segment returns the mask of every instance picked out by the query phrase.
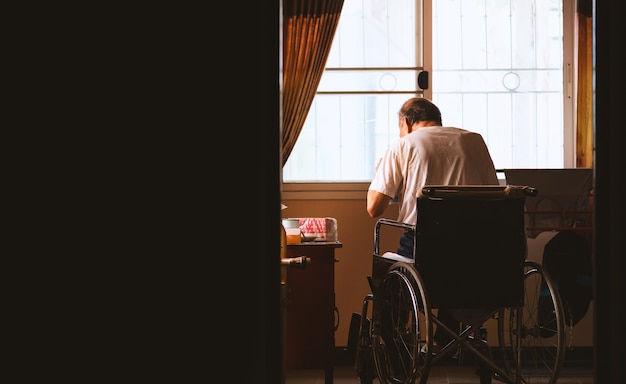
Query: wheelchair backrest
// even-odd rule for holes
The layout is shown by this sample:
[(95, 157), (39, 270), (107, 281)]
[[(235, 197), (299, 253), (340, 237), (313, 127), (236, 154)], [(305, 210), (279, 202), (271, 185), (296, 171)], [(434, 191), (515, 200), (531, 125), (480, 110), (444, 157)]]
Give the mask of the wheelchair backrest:
[(424, 195), (418, 198), (418, 217), (415, 231), (416, 251), (415, 265), (427, 287), (433, 308), (482, 308), (494, 306), (523, 306), (523, 263), (527, 254), (527, 247), (524, 216), (525, 196), (537, 194), (534, 189), (526, 187), (485, 187), (481, 186), (447, 187), (428, 186), (423, 189)]

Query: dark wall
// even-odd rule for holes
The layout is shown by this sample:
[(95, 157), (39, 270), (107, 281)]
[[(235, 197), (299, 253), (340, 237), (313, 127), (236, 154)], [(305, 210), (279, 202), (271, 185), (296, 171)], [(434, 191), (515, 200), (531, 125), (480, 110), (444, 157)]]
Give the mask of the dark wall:
[(617, 26), (623, 25), (624, 20), (617, 1), (595, 0), (593, 17), (594, 29), (594, 74), (595, 78), (594, 97), (594, 131), (595, 135), (594, 170), (595, 192), (594, 253), (594, 298), (595, 302), (594, 335), (594, 367), (595, 383), (626, 383), (626, 371), (623, 366), (623, 350), (626, 343), (624, 328), (626, 321), (624, 307), (626, 302), (624, 285), (626, 249), (624, 237), (624, 223), (626, 216), (624, 208), (624, 194), (617, 185), (623, 185), (626, 174), (623, 160), (619, 160), (623, 153), (624, 139), (624, 109), (622, 103), (624, 99), (625, 79), (622, 62), (618, 62), (617, 52), (623, 51), (623, 30)]
[(247, 266), (252, 273), (254, 283), (249, 292), (254, 300), (254, 320), (246, 326), (244, 332), (250, 332), (256, 337), (252, 342), (244, 340), (245, 346), (252, 348), (251, 352), (242, 348), (242, 357), (249, 358), (249, 364), (240, 366), (249, 374), (245, 383), (261, 383), (276, 384), (284, 382), (283, 355), (283, 340), (280, 295), (281, 268), (280, 263), (280, 163), (280, 118), (281, 114), (280, 91), (281, 66), (280, 61), (280, 16), (281, 12), (280, 1), (258, 2), (262, 5), (262, 33), (252, 37), (262, 36), (262, 41), (258, 45), (255, 39), (251, 44), (251, 52), (259, 52), (255, 47), (261, 47), (261, 57), (263, 71), (259, 74), (263, 80), (261, 91), (253, 90), (252, 100), (262, 103), (261, 121), (251, 116), (245, 116), (244, 120), (260, 124), (245, 132), (254, 132), (258, 155), (244, 165), (248, 170), (247, 175), (255, 176), (253, 184), (257, 189), (250, 194), (255, 198), (254, 232), (255, 236), (253, 246), (251, 264)]

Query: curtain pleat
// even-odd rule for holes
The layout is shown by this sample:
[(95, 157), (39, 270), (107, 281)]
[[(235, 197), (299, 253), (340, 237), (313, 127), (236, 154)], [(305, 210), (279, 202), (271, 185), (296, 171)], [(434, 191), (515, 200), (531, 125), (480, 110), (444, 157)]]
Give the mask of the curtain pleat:
[(338, 23), (344, 0), (285, 0), (283, 7), (283, 81), (282, 104), (282, 166), (286, 163), (293, 149), (304, 124), (323, 73)]
[(592, 17), (583, 13), (578, 13), (578, 80), (577, 99), (576, 148), (576, 167), (580, 167), (593, 168), (593, 76), (592, 60), (593, 50), (593, 34)]

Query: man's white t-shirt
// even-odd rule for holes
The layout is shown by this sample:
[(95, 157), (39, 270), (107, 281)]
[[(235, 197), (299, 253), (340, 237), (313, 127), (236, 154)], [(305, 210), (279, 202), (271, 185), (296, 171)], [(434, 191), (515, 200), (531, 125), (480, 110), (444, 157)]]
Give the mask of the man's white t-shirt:
[(398, 221), (414, 225), (417, 221), (417, 200), (423, 186), (430, 185), (499, 185), (493, 162), (482, 136), (477, 133), (454, 127), (432, 126), (434, 127), (422, 127), (415, 131), (406, 135), (391, 146), (383, 156), (369, 188), (398, 200), (399, 208)]

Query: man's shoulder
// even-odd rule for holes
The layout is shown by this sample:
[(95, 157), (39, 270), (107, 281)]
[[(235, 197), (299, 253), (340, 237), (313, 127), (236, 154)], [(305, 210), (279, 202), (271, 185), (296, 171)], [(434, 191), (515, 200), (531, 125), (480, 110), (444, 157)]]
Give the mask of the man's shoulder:
[(478, 132), (473, 131), (462, 128), (456, 127), (445, 127), (445, 128), (462, 135), (464, 136), (471, 137), (482, 138), (482, 135)]
[(463, 128), (452, 126), (433, 126), (429, 127), (425, 127), (416, 131), (421, 134), (415, 136), (443, 135), (441, 134), (460, 135), (458, 134), (465, 135), (473, 135), (478, 133), (473, 132)]
[(469, 134), (474, 134), (477, 133), (460, 127), (452, 126), (443, 126), (442, 129), (451, 131), (464, 133)]
[(443, 125), (445, 126), (431, 126), (423, 127), (417, 130), (417, 132), (429, 133), (430, 132), (443, 132), (441, 131), (450, 132), (472, 132), (470, 131), (460, 127), (452, 126), (447, 126)]

